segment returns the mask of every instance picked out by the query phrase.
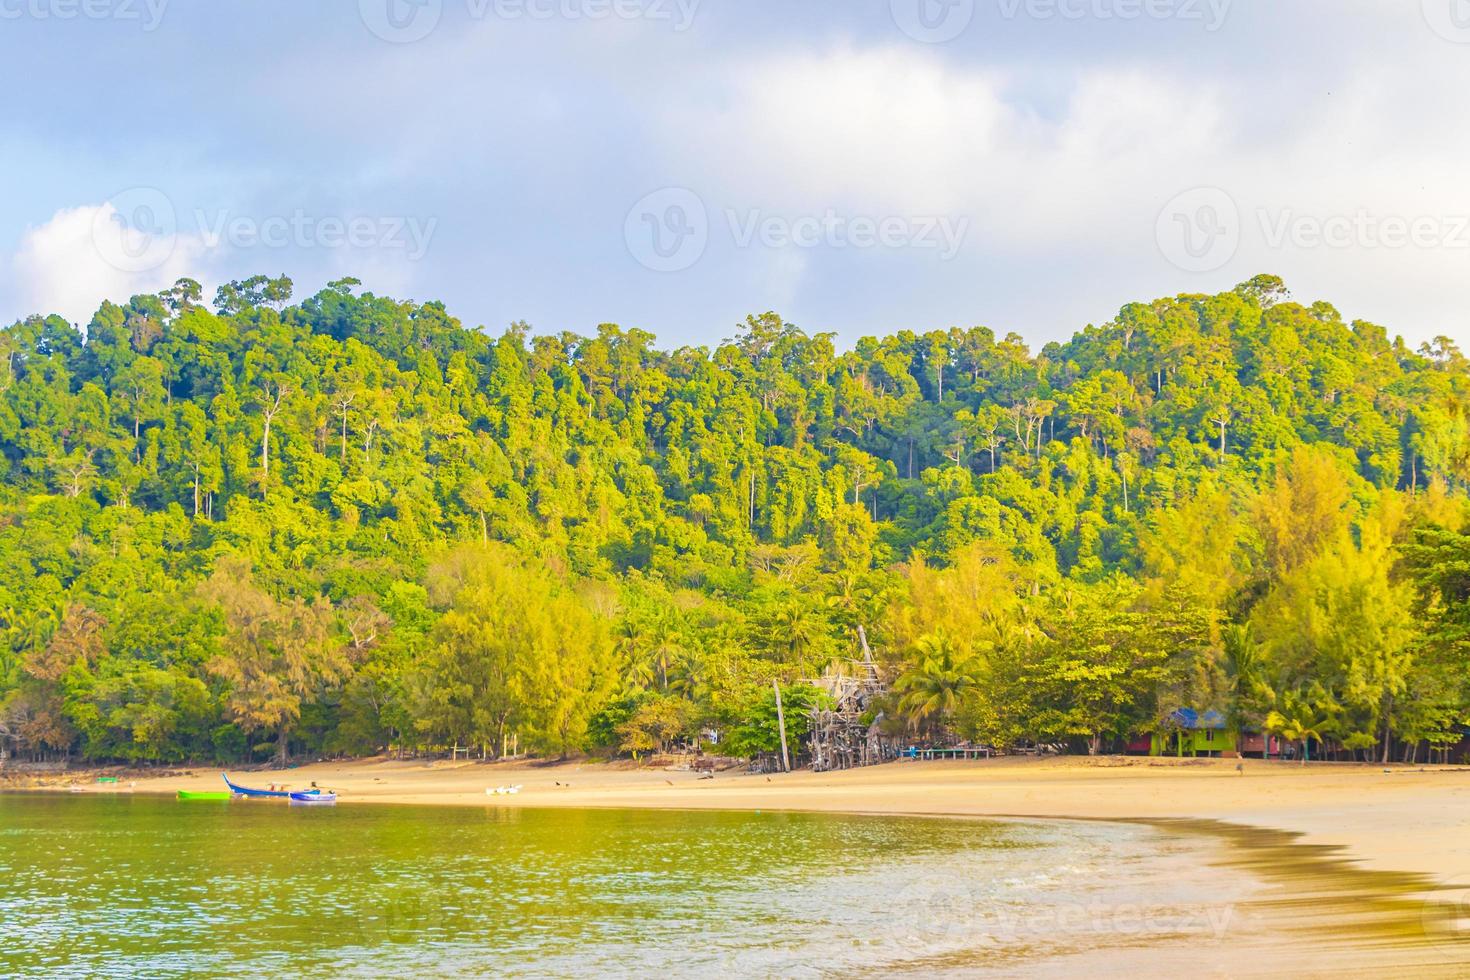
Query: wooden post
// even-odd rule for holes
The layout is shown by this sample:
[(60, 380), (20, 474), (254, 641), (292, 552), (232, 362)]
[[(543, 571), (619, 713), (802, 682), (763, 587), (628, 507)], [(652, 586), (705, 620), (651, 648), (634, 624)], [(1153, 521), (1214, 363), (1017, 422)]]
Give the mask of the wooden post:
[(791, 772), (786, 734), (784, 724), (784, 713), (779, 682), (773, 678), (773, 686), (775, 694), (783, 767), (783, 772)]

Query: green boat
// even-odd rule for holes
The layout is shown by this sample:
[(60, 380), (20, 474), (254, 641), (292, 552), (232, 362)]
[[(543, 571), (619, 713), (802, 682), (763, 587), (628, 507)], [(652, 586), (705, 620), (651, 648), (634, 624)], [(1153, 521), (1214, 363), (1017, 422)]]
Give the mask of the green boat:
[(177, 794), (178, 799), (182, 801), (229, 801), (234, 794), (224, 791), (197, 791), (179, 790)]

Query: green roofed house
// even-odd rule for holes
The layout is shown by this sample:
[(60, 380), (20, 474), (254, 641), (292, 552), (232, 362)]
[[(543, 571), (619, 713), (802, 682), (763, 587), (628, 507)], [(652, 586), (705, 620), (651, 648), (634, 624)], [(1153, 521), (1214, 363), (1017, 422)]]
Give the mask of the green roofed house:
[(1227, 729), (1225, 717), (1219, 711), (1209, 710), (1201, 714), (1191, 708), (1180, 708), (1170, 713), (1159, 730), (1153, 734), (1150, 754), (1156, 756), (1168, 755), (1187, 756), (1216, 756), (1236, 752), (1236, 736)]

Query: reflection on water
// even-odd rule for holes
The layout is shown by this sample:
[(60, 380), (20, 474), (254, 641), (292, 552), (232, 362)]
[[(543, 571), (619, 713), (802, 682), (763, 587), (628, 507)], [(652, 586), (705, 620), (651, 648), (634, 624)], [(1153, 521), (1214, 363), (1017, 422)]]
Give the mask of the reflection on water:
[(0, 796), (0, 975), (176, 976), (229, 973), (271, 974), (307, 968), (336, 975), (463, 974), (741, 977), (1011, 971), (1101, 950), (1226, 947), (1249, 922), (1255, 871), (1206, 864), (1211, 839), (1128, 824), (987, 822), (785, 814), (588, 810), (427, 809), (379, 806), (295, 809), (267, 802), (181, 803), (155, 797)]

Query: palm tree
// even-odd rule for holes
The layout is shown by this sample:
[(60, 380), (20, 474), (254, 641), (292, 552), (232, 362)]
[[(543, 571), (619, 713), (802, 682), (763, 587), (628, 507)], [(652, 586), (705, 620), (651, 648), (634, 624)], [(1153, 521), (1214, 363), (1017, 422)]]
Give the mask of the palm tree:
[(799, 602), (793, 601), (777, 613), (773, 620), (773, 646), (779, 653), (783, 662), (789, 664), (801, 664), (815, 646), (818, 635), (818, 628), (806, 606)]
[(1271, 712), (1266, 718), (1265, 727), (1268, 731), (1302, 747), (1301, 764), (1309, 760), (1309, 739), (1323, 740), (1322, 731), (1332, 723), (1332, 713), (1322, 700), (1289, 691), (1282, 696), (1282, 708)]
[(900, 694), (899, 708), (909, 717), (911, 725), (916, 729), (927, 722), (937, 727), (956, 712), (965, 702), (978, 683), (978, 671), (974, 659), (958, 655), (954, 644), (944, 634), (932, 634), (921, 638), (916, 645), (920, 658), (919, 663), (900, 676), (895, 684), (895, 691)]
[(651, 637), (652, 647), (649, 653), (649, 659), (653, 670), (658, 676), (659, 690), (666, 693), (669, 688), (669, 675), (679, 657), (683, 654), (684, 650), (678, 622), (674, 615), (660, 615), (654, 626)]
[(678, 694), (692, 701), (700, 701), (708, 694), (709, 688), (708, 668), (705, 655), (693, 650), (681, 650), (676, 662), (671, 667), (668, 686), (669, 692)]
[(1227, 721), (1238, 742), (1240, 734), (1249, 720), (1247, 706), (1256, 696), (1261, 688), (1263, 665), (1259, 649), (1247, 625), (1230, 623), (1223, 631), (1223, 645), (1228, 696)]
[(629, 691), (641, 691), (650, 687), (653, 680), (652, 665), (644, 655), (644, 650), (647, 644), (647, 634), (638, 620), (628, 617), (620, 625), (616, 636), (615, 645), (623, 666), (624, 684)]

